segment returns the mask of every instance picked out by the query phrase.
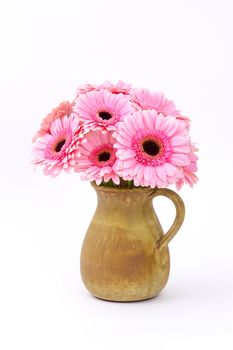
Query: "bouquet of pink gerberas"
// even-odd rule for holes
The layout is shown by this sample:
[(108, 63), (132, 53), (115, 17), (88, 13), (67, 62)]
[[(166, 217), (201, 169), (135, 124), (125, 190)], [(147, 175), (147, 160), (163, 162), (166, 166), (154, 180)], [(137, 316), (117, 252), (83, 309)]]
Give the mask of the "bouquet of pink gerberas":
[(147, 89), (137, 88), (120, 81), (115, 85), (108, 82), (98, 85), (85, 85), (78, 88), (76, 96), (73, 102), (63, 102), (43, 119), (41, 126), (33, 139), (33, 164), (43, 166), (45, 175), (57, 176), (61, 171), (69, 172), (73, 170), (80, 173), (83, 180), (95, 181), (97, 185), (120, 187), (167, 187), (174, 183), (179, 190), (185, 182), (191, 186), (197, 181), (197, 162), (196, 147), (191, 141), (189, 133), (190, 127), (190, 119), (182, 115), (173, 102), (169, 100), (160, 92), (151, 92)]

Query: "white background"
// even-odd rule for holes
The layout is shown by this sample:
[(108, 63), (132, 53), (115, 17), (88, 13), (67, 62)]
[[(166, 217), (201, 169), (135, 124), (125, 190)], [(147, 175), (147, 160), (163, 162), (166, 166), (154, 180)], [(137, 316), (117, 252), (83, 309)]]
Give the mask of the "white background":
[[(0, 175), (0, 346), (1, 350), (16, 349), (32, 350), (115, 349), (233, 349), (233, 314), (232, 247), (233, 243), (232, 186), (233, 165), (232, 158), (232, 138), (233, 24), (233, 1), (150, 0), (107, 0), (22, 1), (0, 0), (0, 116), (1, 120)], [(40, 171), (34, 173), (30, 164), (31, 139), (44, 116), (61, 101), (73, 98), (78, 85), (85, 83), (100, 83), (108, 79), (115, 83), (119, 78), (136, 86), (163, 91), (192, 121), (191, 133), (193, 140), (199, 143), (199, 182), (194, 189), (184, 188), (180, 193), (186, 205), (186, 218), (182, 228), (170, 245), (171, 259), (171, 273), (167, 286), (158, 297), (145, 302), (131, 303), (114, 303), (101, 301), (90, 296), (82, 284), (79, 272), (79, 258), (82, 241), (96, 206), (95, 192), (88, 183), (82, 183), (77, 174), (63, 175), (56, 179), (45, 178)], [(154, 203), (165, 229), (171, 224), (174, 214), (173, 206), (167, 199), (156, 199)]]

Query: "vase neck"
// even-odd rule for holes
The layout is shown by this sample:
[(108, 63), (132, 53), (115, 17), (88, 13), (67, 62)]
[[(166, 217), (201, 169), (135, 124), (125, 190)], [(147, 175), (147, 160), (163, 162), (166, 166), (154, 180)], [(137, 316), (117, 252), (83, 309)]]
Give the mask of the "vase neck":
[(151, 201), (150, 200), (150, 196), (151, 188), (134, 188), (130, 189), (120, 188), (113, 188), (93, 185), (97, 193), (98, 199), (98, 205), (104, 205), (106, 209), (109, 207), (113, 208), (115, 206), (119, 207), (117, 208), (127, 209), (139, 206), (140, 207)]
[(104, 222), (106, 226), (111, 227), (113, 224), (117, 226), (121, 226), (134, 228), (136, 231), (136, 228), (142, 225), (152, 226), (155, 225), (155, 220), (157, 223), (157, 218), (153, 208), (152, 202), (151, 189), (149, 188), (134, 188), (130, 189), (120, 188), (114, 188), (99, 186), (94, 185), (98, 198), (98, 202), (95, 214), (95, 221), (99, 223)]

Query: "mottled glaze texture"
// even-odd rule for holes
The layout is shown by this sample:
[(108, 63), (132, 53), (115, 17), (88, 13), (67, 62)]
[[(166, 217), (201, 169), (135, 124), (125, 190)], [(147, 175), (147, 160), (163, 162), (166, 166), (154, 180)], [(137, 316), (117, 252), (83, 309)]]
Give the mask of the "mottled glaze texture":
[[(98, 203), (96, 211), (86, 234), (81, 251), (81, 273), (84, 284), (91, 294), (102, 299), (116, 301), (133, 301), (146, 299), (154, 297), (163, 289), (167, 282), (169, 274), (170, 264), (168, 244), (180, 227), (184, 218), (184, 206), (180, 197), (174, 191), (164, 189), (136, 188), (130, 189), (113, 188), (93, 185), (97, 193)], [(176, 218), (170, 230), (165, 235), (153, 208), (152, 198), (159, 195), (164, 195), (170, 198), (176, 206), (177, 213)]]

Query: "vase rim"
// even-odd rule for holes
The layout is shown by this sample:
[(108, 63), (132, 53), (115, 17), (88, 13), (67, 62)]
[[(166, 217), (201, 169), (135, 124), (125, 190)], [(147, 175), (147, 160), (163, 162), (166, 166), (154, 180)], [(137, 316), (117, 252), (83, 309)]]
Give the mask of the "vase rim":
[(148, 192), (152, 190), (156, 190), (157, 188), (157, 187), (153, 189), (150, 187), (133, 187), (129, 188), (125, 187), (110, 187), (101, 185), (97, 185), (94, 181), (90, 183), (96, 190), (100, 190), (110, 192), (124, 192), (122, 191), (131, 192)]

